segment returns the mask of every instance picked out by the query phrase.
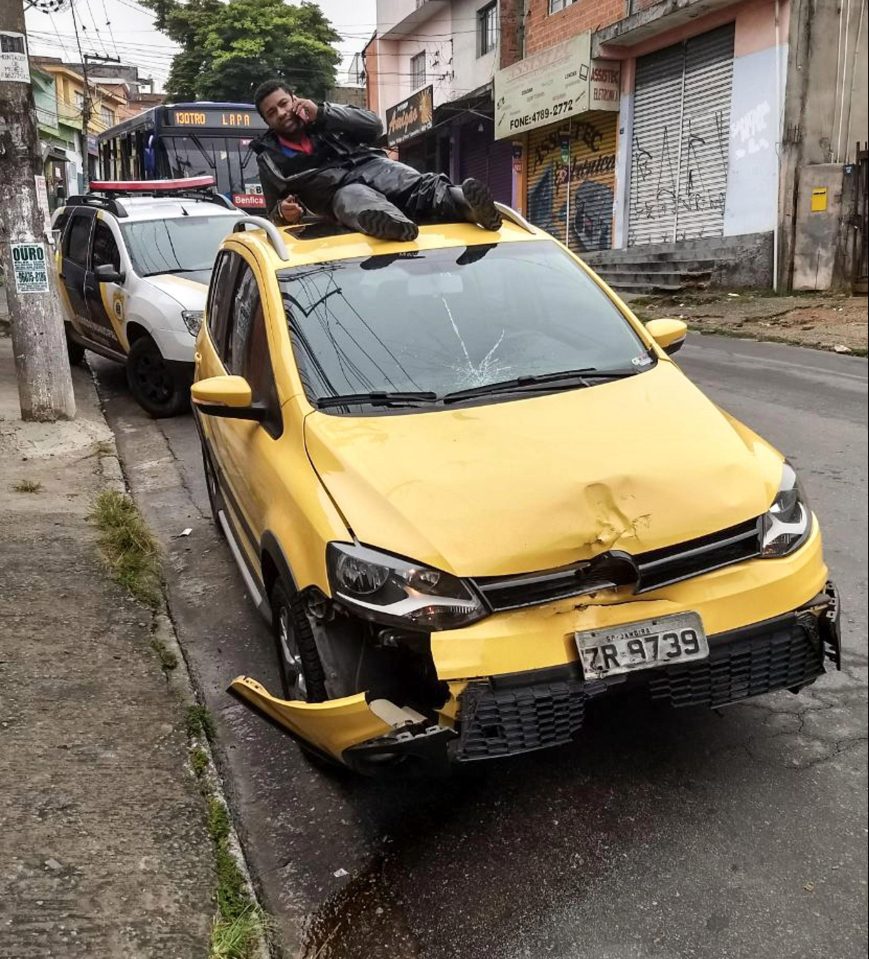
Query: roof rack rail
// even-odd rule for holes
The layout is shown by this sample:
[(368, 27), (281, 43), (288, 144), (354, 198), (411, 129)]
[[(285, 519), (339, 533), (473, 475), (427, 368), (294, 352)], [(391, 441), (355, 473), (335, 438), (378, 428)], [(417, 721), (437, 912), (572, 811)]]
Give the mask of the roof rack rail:
[(129, 215), (127, 211), (116, 202), (114, 198), (95, 194), (88, 194), (84, 195), (76, 195), (68, 197), (63, 204), (68, 207), (89, 207), (106, 210), (119, 218), (124, 218)]
[(513, 223), (530, 233), (534, 233), (534, 227), (523, 217), (513, 209), (505, 204), (496, 201), (494, 205), (503, 218)]
[(246, 231), (248, 226), (254, 226), (265, 232), (271, 245), (275, 252), (282, 261), (289, 260), (288, 252), (282, 236), (274, 223), (262, 217), (251, 215), (245, 215), (236, 220), (233, 226), (233, 233)]

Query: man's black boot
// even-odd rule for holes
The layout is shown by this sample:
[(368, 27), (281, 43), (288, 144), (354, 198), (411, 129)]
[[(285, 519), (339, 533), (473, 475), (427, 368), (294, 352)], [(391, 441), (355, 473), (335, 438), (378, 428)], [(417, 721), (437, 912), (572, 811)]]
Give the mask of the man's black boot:
[(460, 189), (454, 188), (450, 191), (468, 221), (478, 223), (484, 230), (495, 231), (499, 230), (502, 224), (502, 216), (497, 210), (488, 187), (482, 182), (473, 178), (468, 178), (463, 183)]
[(357, 215), (358, 223), (364, 233), (379, 239), (403, 242), (414, 240), (418, 235), (418, 225), (398, 213), (392, 213), (386, 210), (378, 209), (361, 210)]

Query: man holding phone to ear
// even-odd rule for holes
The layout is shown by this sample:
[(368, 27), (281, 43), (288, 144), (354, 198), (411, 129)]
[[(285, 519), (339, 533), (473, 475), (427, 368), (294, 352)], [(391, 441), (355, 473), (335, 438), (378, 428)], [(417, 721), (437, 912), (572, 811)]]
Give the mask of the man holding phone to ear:
[(351, 229), (386, 240), (409, 241), (418, 235), (417, 221), (470, 221), (487, 230), (498, 230), (502, 220), (484, 183), (469, 178), (459, 188), (441, 174), (423, 173), (390, 158), (376, 145), (383, 135), (382, 124), (373, 112), (348, 105), (319, 103), (297, 96), (279, 79), (262, 83), (254, 94), (255, 105), (270, 129), (250, 145), (257, 155), (259, 173), (270, 219), (282, 226), (300, 222), (305, 208), (316, 214), (331, 217)]

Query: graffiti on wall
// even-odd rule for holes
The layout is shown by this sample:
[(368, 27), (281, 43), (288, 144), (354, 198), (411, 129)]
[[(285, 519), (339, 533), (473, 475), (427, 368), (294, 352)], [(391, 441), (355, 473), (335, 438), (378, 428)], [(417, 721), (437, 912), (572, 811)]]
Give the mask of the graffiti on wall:
[[(640, 241), (639, 232), (644, 241), (684, 239), (689, 235), (698, 237), (704, 235), (704, 227), (692, 222), (691, 215), (712, 211), (723, 214), (725, 207), (729, 141), (729, 128), (726, 117), (720, 110), (697, 118), (687, 117), (680, 130), (674, 131), (665, 123), (657, 127), (652, 141), (635, 133), (632, 151), (631, 210), (628, 246)], [(655, 234), (654, 225), (660, 226), (660, 237)]]
[(576, 252), (609, 249), (611, 242), (615, 164), (616, 114), (608, 114), (586, 120), (574, 120), (568, 125), (531, 137), (528, 160), (528, 215), (532, 223), (546, 229)]

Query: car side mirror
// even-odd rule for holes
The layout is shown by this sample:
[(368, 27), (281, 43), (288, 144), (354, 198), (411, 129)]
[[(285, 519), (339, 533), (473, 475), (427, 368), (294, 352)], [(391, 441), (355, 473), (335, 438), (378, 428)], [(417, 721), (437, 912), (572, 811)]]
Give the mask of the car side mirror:
[(648, 332), (667, 355), (673, 355), (681, 349), (684, 344), (688, 328), (686, 323), (681, 320), (666, 318), (652, 320), (645, 324)]
[(94, 270), (98, 283), (115, 283), (122, 284), (125, 279), (125, 274), (109, 264), (104, 264), (99, 266)]
[(264, 406), (253, 402), (251, 386), (242, 376), (226, 375), (207, 378), (194, 383), (191, 388), (191, 396), (195, 409), (199, 412), (206, 415), (262, 422), (266, 418), (267, 412)]

